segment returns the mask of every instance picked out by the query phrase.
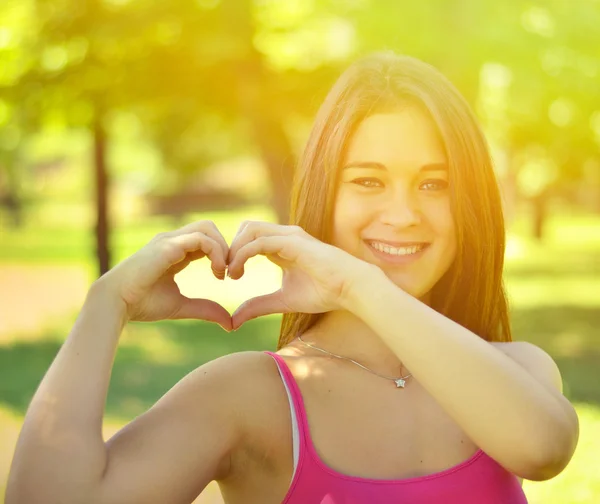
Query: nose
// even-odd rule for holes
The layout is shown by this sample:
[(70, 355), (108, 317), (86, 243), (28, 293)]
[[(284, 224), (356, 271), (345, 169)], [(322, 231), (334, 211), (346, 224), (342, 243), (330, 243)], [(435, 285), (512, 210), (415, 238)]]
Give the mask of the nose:
[(380, 218), (382, 223), (388, 225), (399, 228), (409, 227), (419, 225), (422, 220), (422, 214), (419, 205), (418, 198), (408, 190), (399, 190), (390, 195), (388, 199), (384, 201), (381, 209)]

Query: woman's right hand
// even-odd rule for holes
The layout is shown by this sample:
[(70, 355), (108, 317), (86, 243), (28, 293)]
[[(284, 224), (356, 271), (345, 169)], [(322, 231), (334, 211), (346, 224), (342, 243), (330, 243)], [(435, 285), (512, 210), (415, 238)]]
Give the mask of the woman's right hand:
[(229, 332), (232, 327), (230, 314), (218, 303), (205, 299), (190, 299), (182, 295), (173, 277), (195, 260), (207, 256), (211, 262), (213, 274), (219, 279), (224, 279), (229, 248), (224, 238), (212, 221), (198, 221), (171, 232), (159, 233), (150, 242), (137, 252), (114, 267), (95, 282), (121, 298), (127, 308), (127, 320), (136, 321), (154, 321), (166, 319), (198, 319), (216, 322)]

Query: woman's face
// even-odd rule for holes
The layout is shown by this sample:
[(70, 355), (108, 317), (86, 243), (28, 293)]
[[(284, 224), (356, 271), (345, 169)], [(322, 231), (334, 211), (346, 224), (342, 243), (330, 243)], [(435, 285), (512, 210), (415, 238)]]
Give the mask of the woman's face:
[(450, 266), (456, 254), (455, 224), (451, 213), (447, 159), (434, 123), (421, 109), (415, 106), (408, 106), (398, 112), (376, 114), (369, 116), (361, 122), (350, 141), (342, 165), (334, 213), (333, 244), (361, 259), (380, 267), (394, 283), (411, 295), (428, 302), (428, 293)]

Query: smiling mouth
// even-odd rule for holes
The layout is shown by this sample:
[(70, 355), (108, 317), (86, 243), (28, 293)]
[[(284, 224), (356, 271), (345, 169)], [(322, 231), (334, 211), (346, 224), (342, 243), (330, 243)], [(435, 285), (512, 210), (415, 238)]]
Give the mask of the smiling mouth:
[(414, 242), (393, 246), (389, 243), (370, 240), (365, 241), (370, 247), (378, 252), (388, 255), (391, 257), (396, 257), (413, 256), (418, 254), (427, 248), (430, 244), (426, 242)]

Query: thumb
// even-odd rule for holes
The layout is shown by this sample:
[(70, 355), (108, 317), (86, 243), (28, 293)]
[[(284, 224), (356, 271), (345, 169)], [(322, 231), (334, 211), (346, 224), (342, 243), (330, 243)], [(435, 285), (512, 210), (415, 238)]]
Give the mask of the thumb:
[(281, 289), (272, 293), (255, 297), (248, 300), (238, 307), (232, 316), (232, 326), (233, 330), (237, 330), (241, 325), (249, 320), (265, 315), (279, 313), (289, 313), (293, 311), (286, 304), (283, 300)]
[(199, 319), (217, 323), (223, 327), (228, 332), (232, 331), (232, 321), (230, 313), (219, 304), (211, 300), (205, 299), (191, 299), (181, 295), (181, 304), (179, 310), (170, 318), (175, 319)]

